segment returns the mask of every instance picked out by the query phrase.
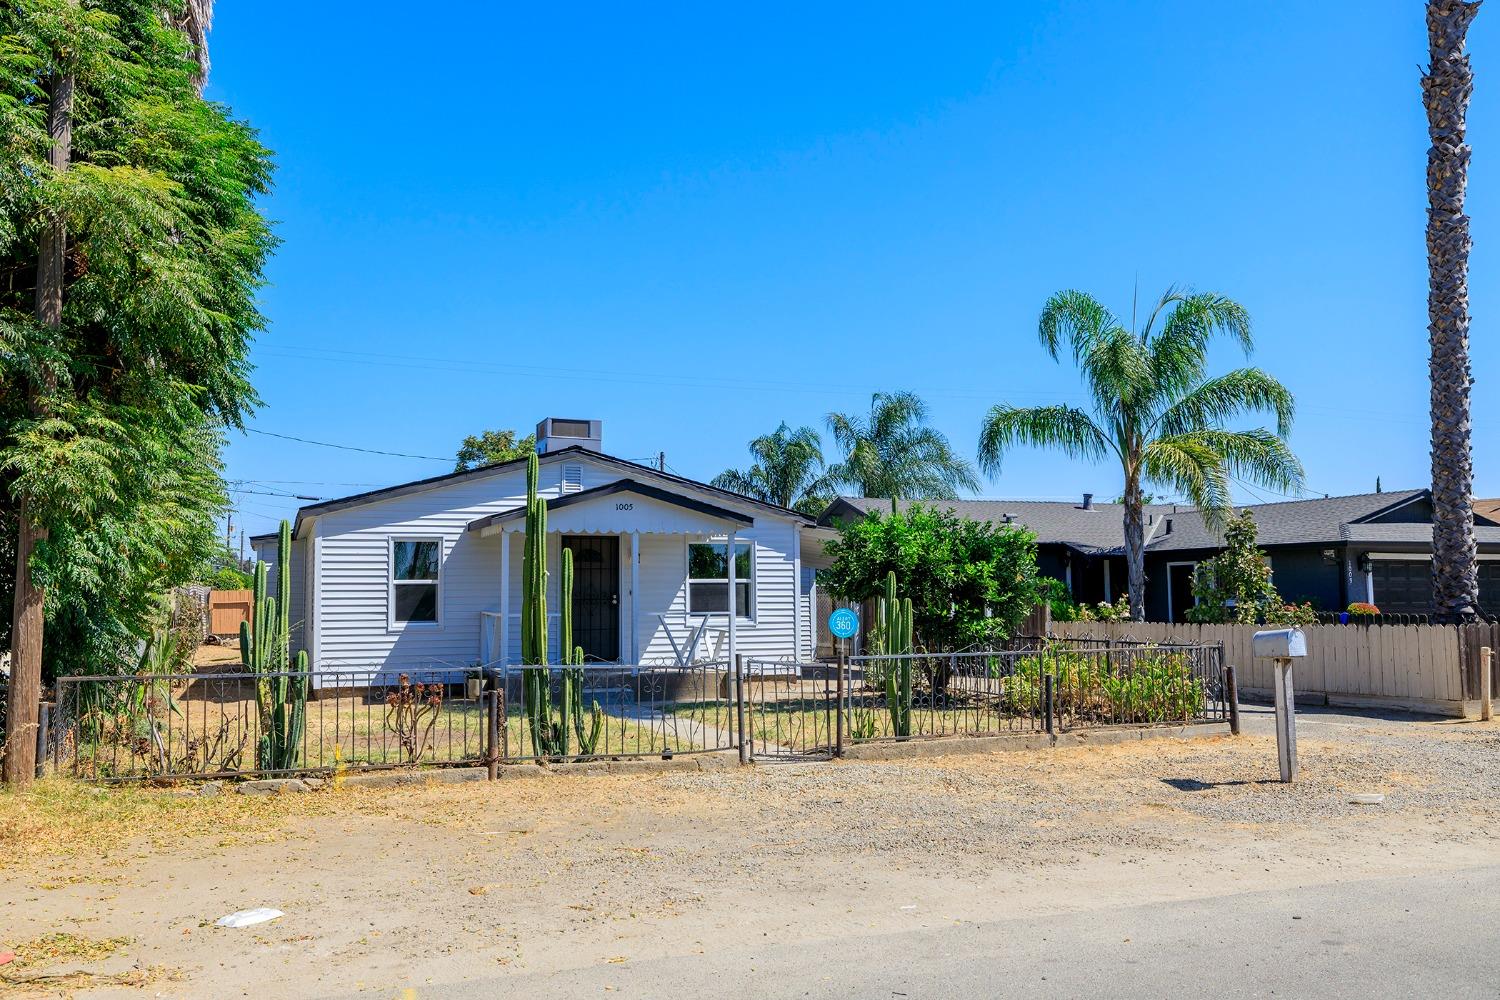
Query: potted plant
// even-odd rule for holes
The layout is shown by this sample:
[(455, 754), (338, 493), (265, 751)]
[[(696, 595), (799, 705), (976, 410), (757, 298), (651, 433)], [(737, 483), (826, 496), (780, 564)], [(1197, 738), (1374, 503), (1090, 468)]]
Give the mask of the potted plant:
[[(1380, 614), (1380, 610), (1376, 605), (1366, 602), (1352, 602), (1340, 617), (1342, 624), (1347, 624), (1351, 618), (1369, 618)], [(1370, 622), (1363, 622), (1364, 625)]]

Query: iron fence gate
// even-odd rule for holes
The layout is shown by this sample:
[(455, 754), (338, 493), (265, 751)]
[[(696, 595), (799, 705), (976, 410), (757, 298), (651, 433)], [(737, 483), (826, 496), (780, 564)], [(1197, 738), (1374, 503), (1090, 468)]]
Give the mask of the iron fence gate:
[(840, 664), (826, 662), (800, 663), (743, 657), (739, 665), (739, 698), (745, 720), (743, 730), (746, 747), (741, 758), (784, 759), (828, 759), (836, 752), (841, 714), (838, 709)]

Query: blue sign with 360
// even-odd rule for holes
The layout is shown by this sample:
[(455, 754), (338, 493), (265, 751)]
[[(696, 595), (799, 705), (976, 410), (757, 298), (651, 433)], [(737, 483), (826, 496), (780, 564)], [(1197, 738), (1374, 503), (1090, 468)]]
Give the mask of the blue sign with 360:
[(854, 610), (847, 608), (834, 609), (828, 619), (828, 627), (833, 636), (840, 639), (849, 639), (856, 635), (859, 630), (859, 617)]

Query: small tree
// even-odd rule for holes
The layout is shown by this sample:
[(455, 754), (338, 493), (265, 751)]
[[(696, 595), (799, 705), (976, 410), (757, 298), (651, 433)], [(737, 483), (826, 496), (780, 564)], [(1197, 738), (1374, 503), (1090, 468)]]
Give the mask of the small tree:
[(525, 457), (535, 451), (536, 439), (534, 434), (518, 439), (517, 432), (510, 430), (485, 430), (482, 434), (466, 436), (456, 454), (455, 471), (462, 471)]
[(1257, 527), (1250, 511), (1229, 517), (1224, 526), (1225, 549), (1217, 556), (1198, 564), (1194, 571), (1193, 592), (1198, 604), (1186, 613), (1190, 621), (1209, 623), (1258, 623), (1273, 609), (1278, 609), (1284, 604), (1272, 582), (1272, 570), (1265, 552), (1257, 548)]
[(888, 574), (894, 571), (901, 582), (902, 595), (912, 600), (916, 641), (929, 649), (950, 650), (1012, 636), (1038, 599), (1039, 593), (1034, 535), (1022, 527), (966, 520), (947, 510), (915, 506), (885, 516), (875, 513), (842, 527), (840, 536), (824, 548), (834, 563), (821, 577), (832, 593), (843, 600), (861, 601), (880, 596)]

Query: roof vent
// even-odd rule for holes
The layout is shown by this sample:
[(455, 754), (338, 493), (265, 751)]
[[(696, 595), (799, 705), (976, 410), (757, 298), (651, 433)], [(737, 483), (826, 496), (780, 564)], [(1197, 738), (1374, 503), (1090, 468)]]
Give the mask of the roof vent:
[(1173, 522), (1172, 518), (1164, 518), (1163, 527), (1163, 534), (1168, 535), (1172, 534)]
[(1082, 506), (1082, 510), (1093, 510), (1093, 493), (1083, 493)]
[(582, 466), (575, 464), (566, 464), (562, 467), (560, 491), (563, 495), (581, 492), (582, 488)]
[(1014, 515), (1008, 512), (1002, 514), (1003, 523), (1008, 524), (1012, 523), (1014, 519)]
[(602, 451), (602, 421), (582, 419), (546, 418), (537, 425), (536, 433), (538, 454), (546, 454), (570, 447), (580, 447), (597, 452)]

